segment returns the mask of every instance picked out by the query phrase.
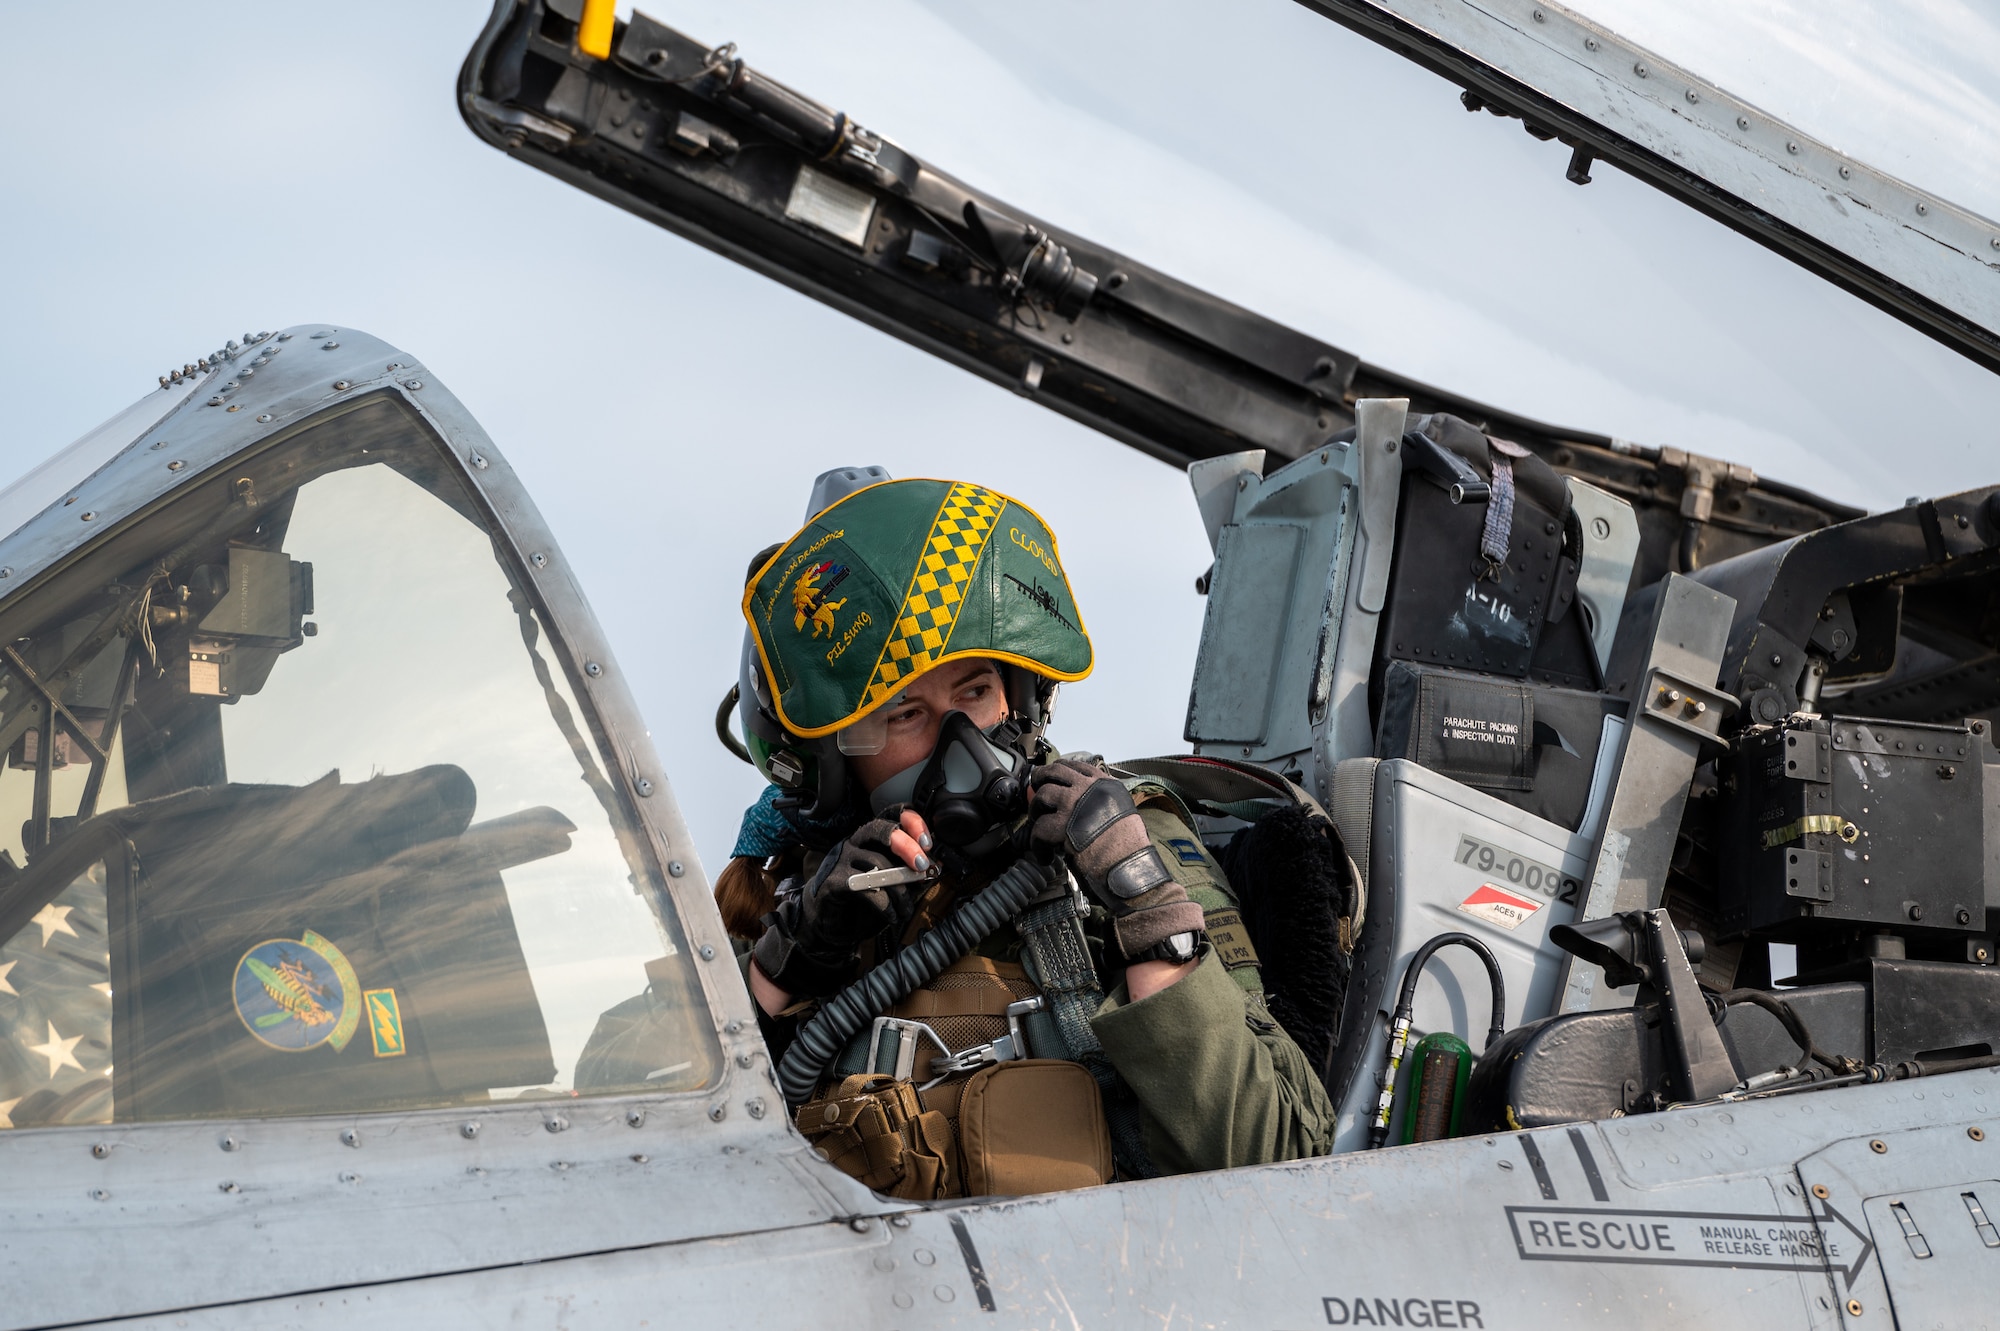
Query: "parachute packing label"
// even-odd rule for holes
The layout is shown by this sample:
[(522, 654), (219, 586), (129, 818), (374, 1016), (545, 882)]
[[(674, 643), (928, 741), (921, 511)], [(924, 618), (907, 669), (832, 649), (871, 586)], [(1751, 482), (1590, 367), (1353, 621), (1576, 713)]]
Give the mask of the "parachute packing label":
[(1092, 648), (1064, 571), (1054, 536), (1037, 514), (1007, 496), (974, 484), (934, 479), (904, 479), (867, 486), (819, 513), (756, 572), (741, 605), (772, 687), (780, 721), (793, 733), (811, 739), (837, 730), (898, 695), (913, 680), (943, 662), (960, 657), (986, 657), (1014, 663), (1061, 682), (1081, 679), (1092, 669)]
[(1458, 905), (1458, 911), (1511, 931), (1516, 929), (1542, 907), (1542, 901), (1488, 883), (1481, 885)]
[(302, 1052), (324, 1045), (342, 1051), (357, 1030), (362, 1014), (361, 987), (353, 967), (337, 946), (309, 929), (298, 940), (268, 939), (249, 948), (236, 965), (232, 989), (235, 1010), (246, 1029), (265, 1046), (285, 1052)]

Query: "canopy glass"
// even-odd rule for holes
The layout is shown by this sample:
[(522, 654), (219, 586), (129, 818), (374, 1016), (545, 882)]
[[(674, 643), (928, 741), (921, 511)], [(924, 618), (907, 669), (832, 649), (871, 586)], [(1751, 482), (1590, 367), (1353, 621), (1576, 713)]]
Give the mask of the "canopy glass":
[(2000, 9), (1953, 0), (1774, 0), (1750, 6), (1723, 0), (1681, 0), (1668, 6), (1643, 0), (1575, 0), (1568, 8), (1743, 99), (1849, 156), (1987, 219), (2000, 219)]

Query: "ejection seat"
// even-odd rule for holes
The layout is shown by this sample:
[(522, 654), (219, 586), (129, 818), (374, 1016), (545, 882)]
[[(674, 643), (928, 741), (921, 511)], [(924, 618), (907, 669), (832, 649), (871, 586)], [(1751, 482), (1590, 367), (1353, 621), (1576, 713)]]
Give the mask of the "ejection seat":
[[(1338, 832), (1360, 885), (1335, 967), (1342, 1015), (1311, 1034), (1327, 1052), (1322, 1075), (1341, 1112), (1337, 1151), (1362, 1146), (1378, 1090), (1366, 1074), (1380, 1060), (1394, 988), (1423, 942), (1444, 931), (1468, 932), (1483, 940), (1504, 976), (1507, 1025), (1555, 1010), (1563, 959), (1546, 934), (1576, 915), (1629, 716), (1628, 671), (1613, 660), (1639, 540), (1631, 505), (1553, 470), (1527, 451), (1450, 416), (1412, 417), (1401, 400), (1359, 402), (1356, 428), (1266, 475), (1260, 452), (1196, 462), (1189, 472), (1217, 559), (1197, 585), (1209, 598), (1185, 731), (1200, 758), (1261, 765), (1317, 796)], [(1417, 997), (1416, 1028), (1474, 1038), (1487, 1019), (1492, 985), (1471, 951), (1438, 954)], [(1201, 817), (1204, 839), (1231, 836), (1231, 821)]]

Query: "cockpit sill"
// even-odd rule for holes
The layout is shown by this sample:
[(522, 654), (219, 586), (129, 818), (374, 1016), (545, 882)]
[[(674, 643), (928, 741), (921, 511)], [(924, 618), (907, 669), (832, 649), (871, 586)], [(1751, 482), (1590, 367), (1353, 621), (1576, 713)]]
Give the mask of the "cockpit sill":
[[(385, 1113), (17, 1129), (0, 1134), (0, 1229), (12, 1236), (0, 1268), (15, 1295), (0, 1312), (0, 1328), (24, 1327), (179, 1309), (681, 1242), (731, 1232), (788, 1228), (908, 1210), (908, 1204), (882, 1199), (815, 1158), (784, 1126), (783, 1108), (755, 1117), (748, 1105), (780, 1102), (759, 1074), (737, 1070), (715, 1088), (679, 1095), (613, 1096)], [(181, 1232), (198, 1246), (215, 1225), (255, 1216), (261, 1250), (232, 1263), (227, 1290), (215, 1287), (208, 1264), (171, 1257)], [(107, 1260), (119, 1233), (143, 1238), (149, 1258), (143, 1296), (127, 1281), (50, 1280), (58, 1266), (80, 1270)]]

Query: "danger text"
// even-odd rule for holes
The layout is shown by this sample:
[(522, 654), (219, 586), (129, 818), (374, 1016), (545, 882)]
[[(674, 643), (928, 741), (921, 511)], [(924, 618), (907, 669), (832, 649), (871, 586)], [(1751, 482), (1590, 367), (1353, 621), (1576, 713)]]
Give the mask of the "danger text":
[(1328, 1326), (1414, 1327), (1419, 1328), (1470, 1328), (1483, 1331), (1484, 1324), (1479, 1305), (1474, 1301), (1459, 1299), (1400, 1297), (1323, 1297), (1322, 1304)]

